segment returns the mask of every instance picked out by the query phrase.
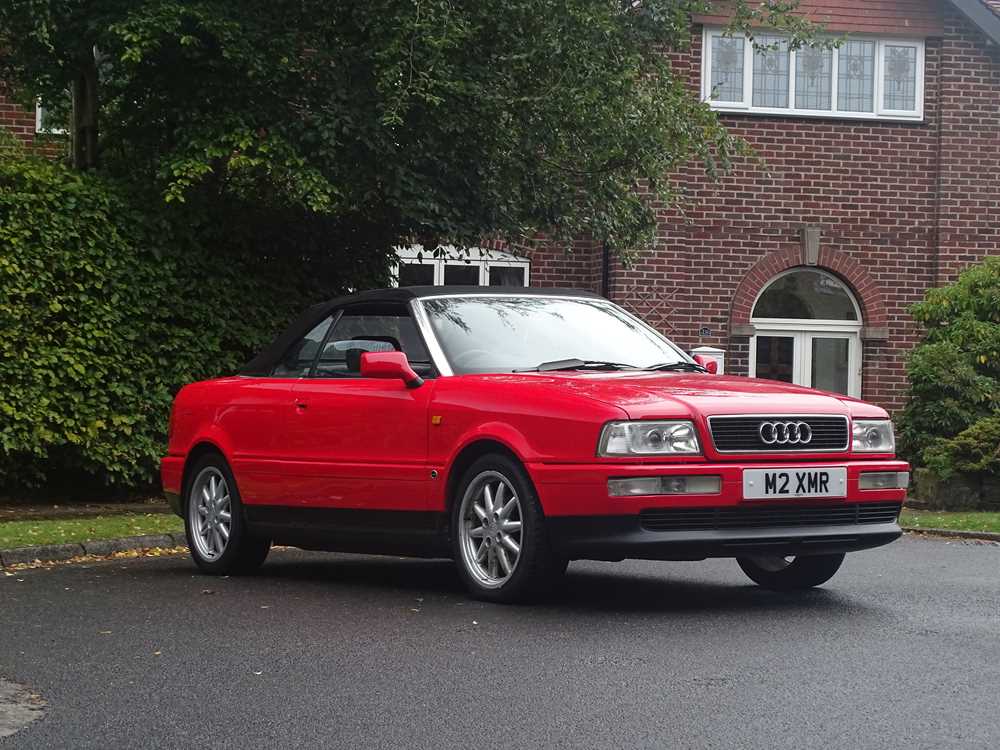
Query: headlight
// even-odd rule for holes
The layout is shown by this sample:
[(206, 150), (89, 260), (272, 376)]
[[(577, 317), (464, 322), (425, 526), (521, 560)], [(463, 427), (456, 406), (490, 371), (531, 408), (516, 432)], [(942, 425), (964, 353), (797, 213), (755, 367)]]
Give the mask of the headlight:
[(890, 420), (854, 420), (852, 430), (852, 451), (860, 452), (894, 453), (895, 449), (893, 427)]
[(598, 449), (599, 456), (621, 456), (632, 455), (643, 456), (700, 454), (700, 446), (693, 423), (689, 421), (638, 421), (634, 422), (612, 422), (604, 427)]

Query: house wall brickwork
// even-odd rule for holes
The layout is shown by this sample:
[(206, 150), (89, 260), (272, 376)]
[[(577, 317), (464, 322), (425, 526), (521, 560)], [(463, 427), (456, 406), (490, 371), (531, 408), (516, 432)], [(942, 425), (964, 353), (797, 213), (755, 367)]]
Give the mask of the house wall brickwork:
[(27, 110), (11, 99), (8, 91), (0, 84), (0, 127), (12, 134), (27, 145), (33, 144), (35, 136), (36, 122), (35, 111)]
[[(922, 0), (801, 0), (797, 11), (813, 22), (821, 24), (828, 30), (837, 32), (907, 34), (919, 37), (940, 36), (943, 28), (941, 14), (935, 4)], [(716, 3), (716, 13), (696, 16), (694, 20), (699, 24), (725, 25), (729, 17), (725, 12), (726, 2)]]

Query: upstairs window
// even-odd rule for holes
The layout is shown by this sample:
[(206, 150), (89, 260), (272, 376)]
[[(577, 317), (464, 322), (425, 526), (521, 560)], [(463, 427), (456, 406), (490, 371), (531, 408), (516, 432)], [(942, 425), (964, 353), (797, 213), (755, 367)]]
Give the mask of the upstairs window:
[(790, 49), (786, 38), (773, 34), (759, 34), (755, 40), (725, 36), (721, 29), (706, 29), (704, 33), (702, 72), (702, 96), (715, 108), (721, 111), (864, 119), (921, 120), (923, 116), (923, 85), (924, 45), (922, 41), (852, 37), (834, 50), (807, 46), (794, 51)]

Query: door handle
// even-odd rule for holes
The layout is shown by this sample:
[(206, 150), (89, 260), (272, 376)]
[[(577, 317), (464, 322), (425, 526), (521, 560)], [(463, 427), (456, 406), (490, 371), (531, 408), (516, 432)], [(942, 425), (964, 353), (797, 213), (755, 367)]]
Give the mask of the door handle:
[(308, 407), (308, 403), (301, 401), (296, 401), (295, 406), (297, 410), (302, 411), (306, 410)]

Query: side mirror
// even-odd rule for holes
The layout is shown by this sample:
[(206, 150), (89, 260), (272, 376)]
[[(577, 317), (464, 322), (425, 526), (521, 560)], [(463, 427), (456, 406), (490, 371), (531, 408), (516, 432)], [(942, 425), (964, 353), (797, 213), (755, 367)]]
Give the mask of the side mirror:
[(423, 384), (424, 380), (410, 366), (405, 353), (397, 351), (389, 352), (364, 352), (360, 358), (360, 376), (364, 378), (401, 379), (408, 388), (416, 388)]
[(696, 363), (706, 368), (709, 374), (717, 374), (718, 370), (718, 363), (715, 359), (709, 358), (699, 354), (694, 354), (693, 358)]

